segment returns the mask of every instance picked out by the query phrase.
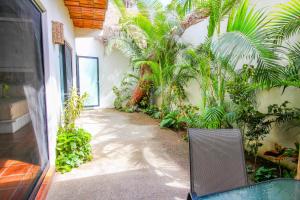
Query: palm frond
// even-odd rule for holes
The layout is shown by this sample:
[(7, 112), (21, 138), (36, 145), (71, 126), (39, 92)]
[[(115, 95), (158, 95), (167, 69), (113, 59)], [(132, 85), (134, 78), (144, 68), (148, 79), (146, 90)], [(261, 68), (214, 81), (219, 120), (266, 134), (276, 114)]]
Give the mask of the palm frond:
[(242, 0), (224, 0), (222, 4), (222, 8), (221, 9), (222, 13), (221, 14), (223, 17), (229, 13), (230, 13), (231, 10), (238, 5), (241, 1)]
[(264, 12), (260, 11), (256, 11), (252, 8), (249, 7), (249, 1), (245, 0), (239, 7), (238, 9), (233, 9), (228, 23), (227, 29), (227, 33), (223, 34), (213, 42), (212, 47), (213, 52), (218, 56), (228, 59), (235, 66), (239, 60), (244, 59), (252, 60), (267, 66), (274, 65), (276, 58), (274, 51), (276, 50), (271, 40), (267, 39), (268, 31), (265, 27), (266, 23), (266, 16)]
[(211, 0), (210, 3), (210, 13), (208, 29), (208, 37), (212, 37), (214, 34), (215, 30), (219, 28), (220, 23), (221, 19), (221, 12), (222, 4), (222, 0)]
[(298, 68), (299, 70), (300, 68), (300, 41), (299, 41), (293, 45), (289, 45), (289, 51), (288, 55), (291, 62), (291, 66), (292, 65)]
[(127, 34), (121, 34), (121, 36), (112, 38), (110, 39), (106, 48), (106, 53), (110, 54), (114, 48), (118, 49), (126, 56), (131, 59), (134, 59), (138, 57), (143, 57), (142, 52), (142, 51), (132, 38), (128, 37)]
[(272, 31), (279, 42), (281, 42), (283, 39), (288, 38), (296, 34), (296, 33), (300, 33), (300, 1), (298, 0), (290, 0), (290, 1), (284, 4), (280, 4), (274, 12), (271, 18), (270, 29), (271, 27)]
[(148, 40), (153, 38), (155, 33), (153, 32), (154, 28), (152, 22), (146, 17), (143, 15), (139, 14), (131, 18), (130, 23), (132, 25), (134, 25), (142, 31), (147, 35)]
[(210, 107), (212, 108), (207, 108), (203, 115), (203, 120), (205, 128), (220, 128), (222, 123), (225, 112), (223, 108), (221, 107)]
[(140, 13), (141, 14), (149, 19), (151, 19), (152, 15), (156, 12), (160, 10), (162, 10), (163, 7), (160, 1), (158, 0), (137, 0), (137, 6)]

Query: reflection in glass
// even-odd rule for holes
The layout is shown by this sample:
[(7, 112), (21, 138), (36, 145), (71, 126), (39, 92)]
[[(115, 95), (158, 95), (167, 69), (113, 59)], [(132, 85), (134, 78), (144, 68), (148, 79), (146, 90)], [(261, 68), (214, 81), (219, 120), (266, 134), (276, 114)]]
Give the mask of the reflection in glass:
[(43, 65), (41, 21), (41, 14), (31, 2), (30, 0), (12, 0), (8, 1), (0, 1), (0, 105), (0, 199), (8, 198), (22, 199), (26, 199), (30, 194), (42, 172), (46, 168), (48, 161), (46, 126), (46, 121)]

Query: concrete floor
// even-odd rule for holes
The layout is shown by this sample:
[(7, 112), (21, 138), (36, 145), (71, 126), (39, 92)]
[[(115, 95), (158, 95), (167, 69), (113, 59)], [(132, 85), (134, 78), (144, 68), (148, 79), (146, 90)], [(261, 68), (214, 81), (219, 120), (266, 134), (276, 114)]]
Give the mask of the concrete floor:
[(82, 200), (94, 199), (105, 200), (175, 200), (186, 199), (187, 192), (189, 191), (188, 156), (188, 144), (175, 134), (173, 131), (159, 128), (158, 122), (143, 114), (137, 113), (123, 113), (110, 109), (101, 110), (85, 111), (78, 123), (78, 125), (91, 132), (93, 136), (92, 142), (94, 159), (90, 162), (83, 165), (69, 173), (65, 174), (56, 174), (48, 195), (48, 200), (67, 200), (71, 199)]

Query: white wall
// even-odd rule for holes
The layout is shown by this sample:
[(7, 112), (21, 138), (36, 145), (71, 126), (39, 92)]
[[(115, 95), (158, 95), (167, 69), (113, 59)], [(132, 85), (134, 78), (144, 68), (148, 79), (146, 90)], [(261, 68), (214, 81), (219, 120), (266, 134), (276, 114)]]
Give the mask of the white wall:
[[(121, 53), (117, 50), (113, 50), (109, 55), (106, 54), (104, 45), (97, 39), (93, 36), (87, 37), (77, 37), (76, 42), (77, 56), (90, 56), (99, 58), (100, 95), (100, 108), (114, 108), (113, 104), (115, 96), (112, 90), (113, 86), (119, 86), (121, 81), (125, 74), (125, 73), (129, 71), (129, 59), (127, 58)], [(76, 28), (76, 35), (81, 36), (84, 31)]]
[(52, 21), (58, 21), (64, 24), (64, 34), (65, 40), (69, 43), (73, 50), (73, 72), (75, 75), (74, 63), (75, 65), (75, 39), (73, 29), (73, 23), (70, 18), (68, 11), (64, 4), (63, 0), (39, 0), (46, 11), (43, 15), (43, 31), (45, 55), (45, 72), (46, 94), (47, 111), (48, 129), (50, 164), (54, 165), (56, 140), (56, 135), (60, 121), (61, 115), (61, 97), (60, 76), (59, 53), (59, 45), (52, 44)]

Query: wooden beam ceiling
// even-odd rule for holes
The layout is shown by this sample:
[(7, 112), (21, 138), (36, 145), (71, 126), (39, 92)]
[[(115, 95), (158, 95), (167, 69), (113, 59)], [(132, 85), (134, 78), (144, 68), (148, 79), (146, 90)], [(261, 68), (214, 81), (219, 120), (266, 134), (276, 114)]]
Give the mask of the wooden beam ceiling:
[(105, 20), (105, 15), (107, 7), (107, 0), (64, 0), (65, 4), (69, 10), (70, 16), (73, 21), (74, 26), (76, 27), (83, 28), (102, 29), (104, 20)]

